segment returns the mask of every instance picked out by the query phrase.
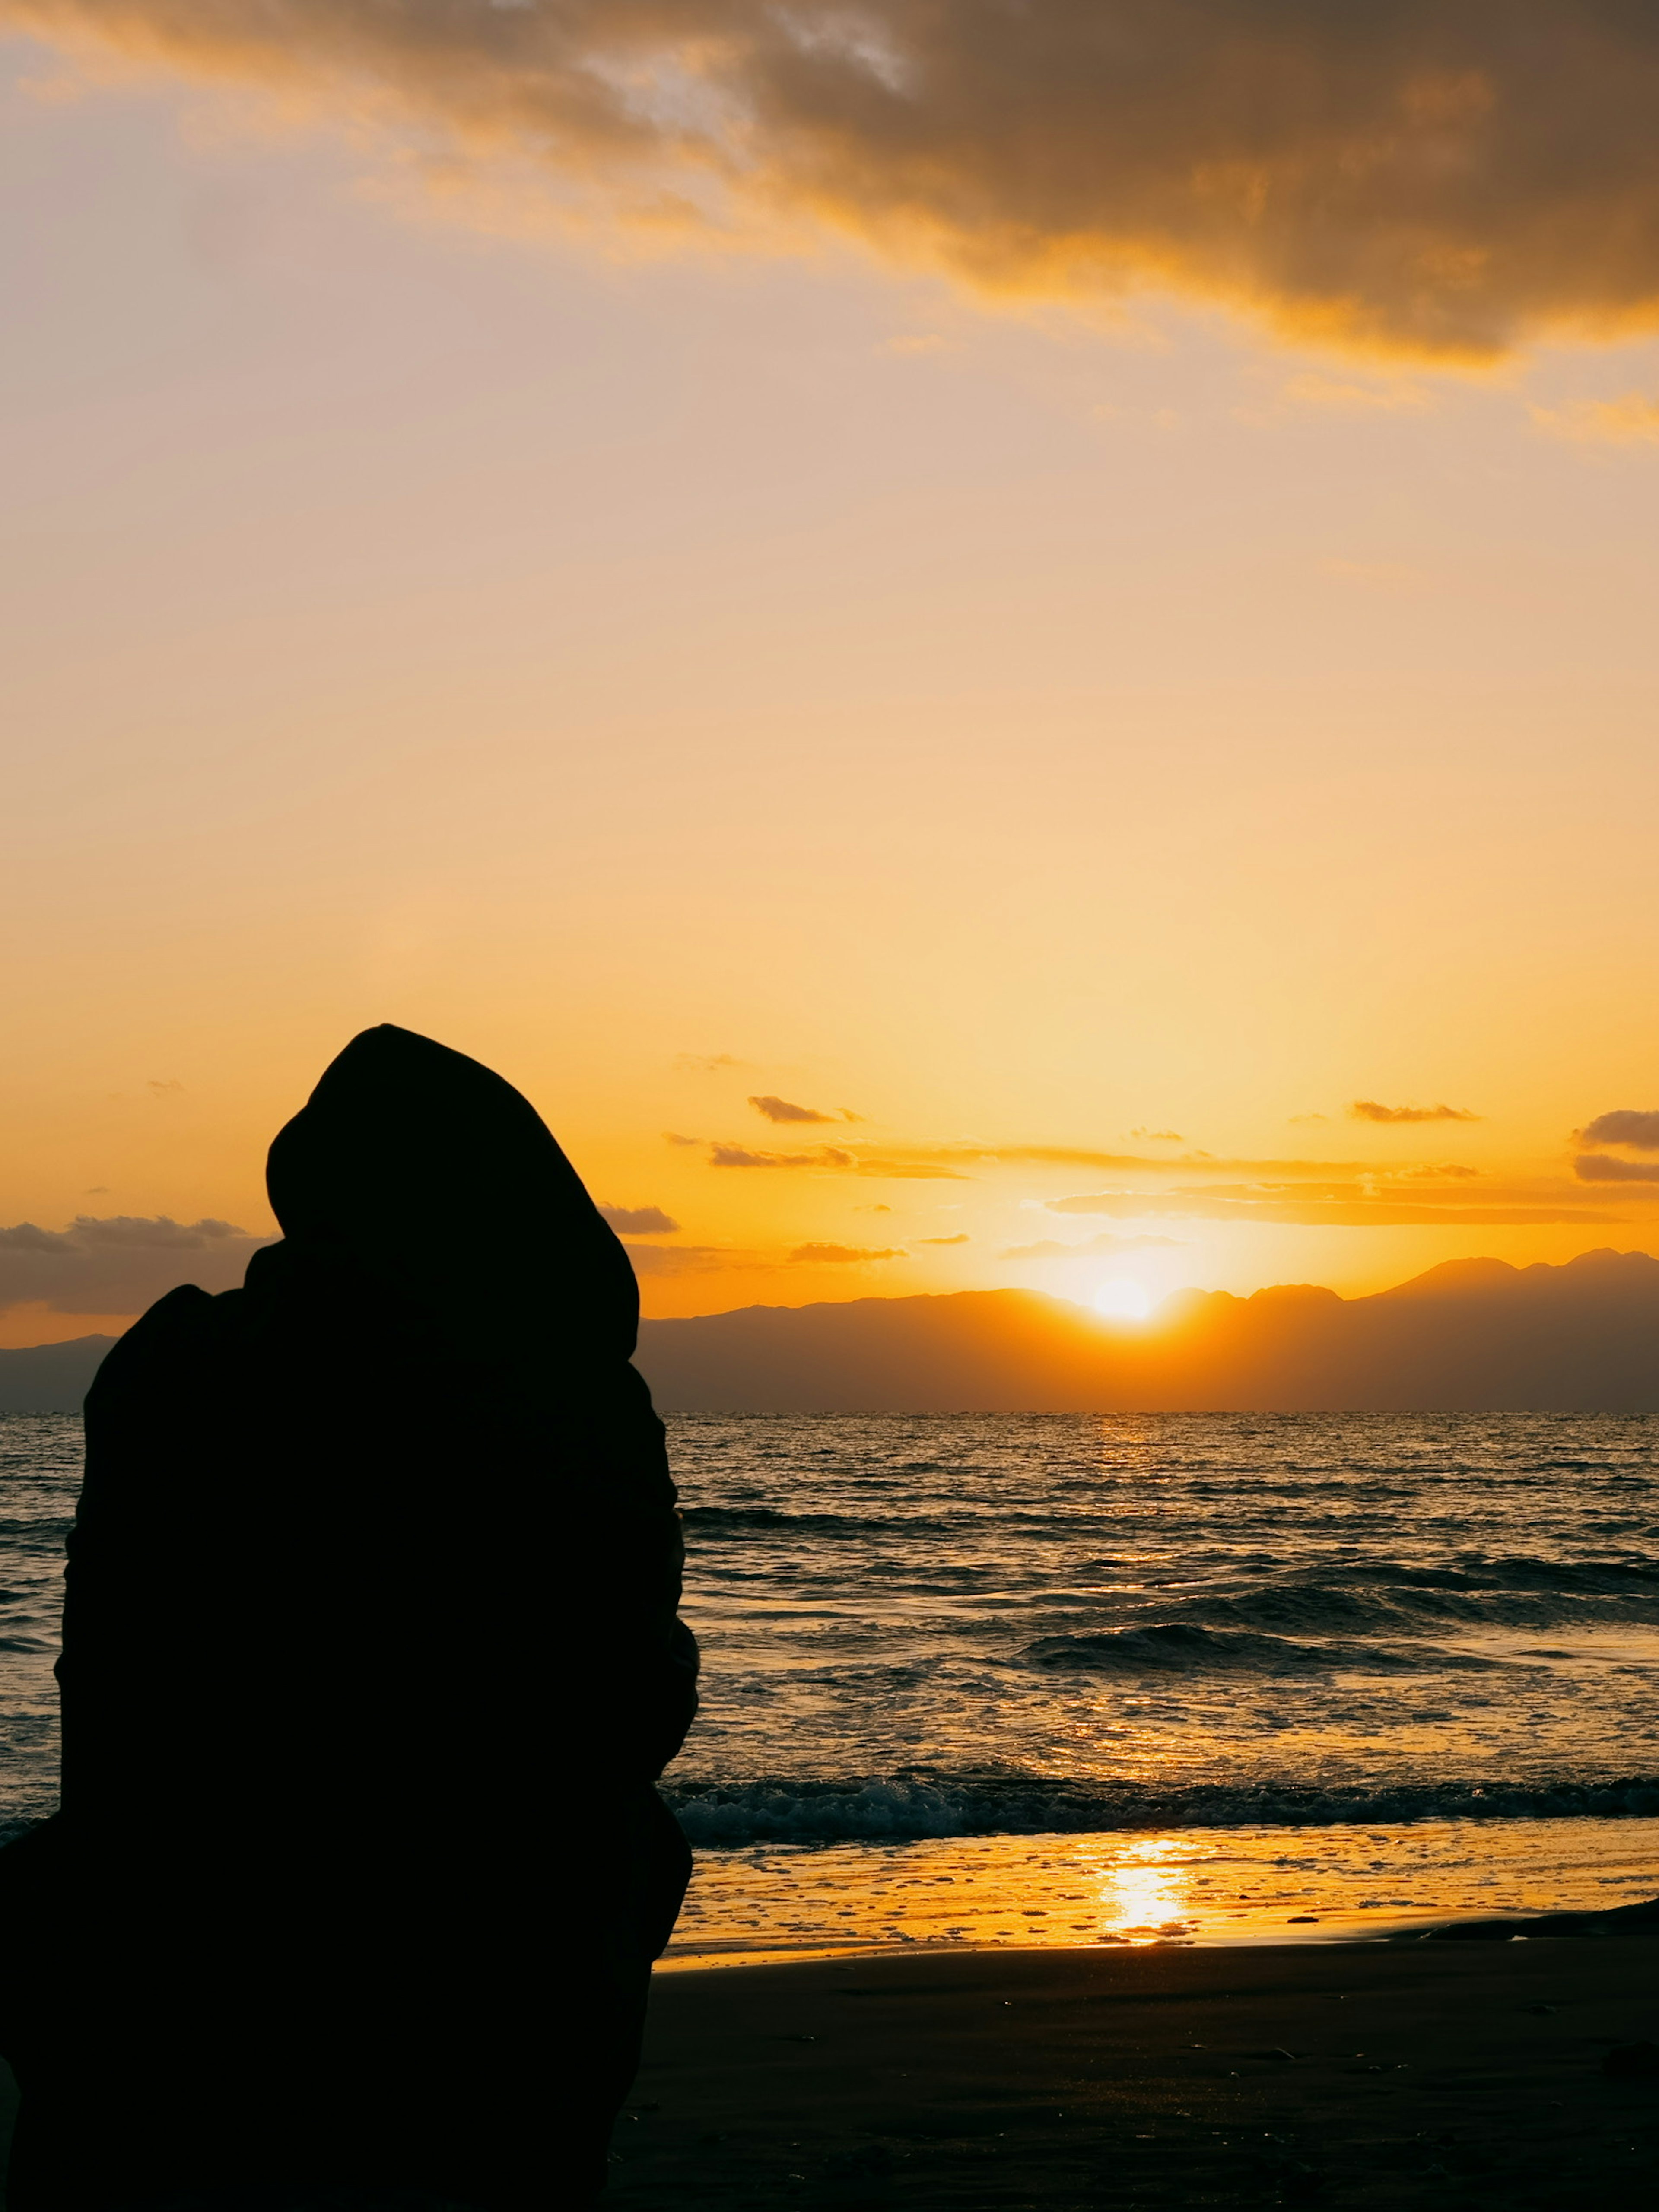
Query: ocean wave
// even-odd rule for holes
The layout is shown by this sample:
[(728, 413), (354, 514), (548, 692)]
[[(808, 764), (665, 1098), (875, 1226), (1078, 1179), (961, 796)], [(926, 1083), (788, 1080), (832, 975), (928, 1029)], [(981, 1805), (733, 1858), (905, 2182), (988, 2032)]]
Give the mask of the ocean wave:
[(1171, 1619), (1295, 1633), (1328, 1632), (1412, 1637), (1427, 1632), (1513, 1628), (1659, 1627), (1659, 1589), (1553, 1591), (1385, 1583), (1377, 1578), (1356, 1587), (1318, 1583), (1272, 1583), (1241, 1591), (1194, 1595), (1163, 1610)]
[[(791, 1511), (763, 1506), (690, 1506), (681, 1509), (680, 1518), (688, 1533), (839, 1535), (858, 1537), (896, 1534), (905, 1538), (952, 1534), (969, 1523), (972, 1516), (897, 1513), (884, 1516), (860, 1516), (827, 1511)], [(1009, 1530), (1000, 1527), (999, 1537), (1006, 1537)]]
[(1405, 1650), (1387, 1645), (1354, 1642), (1322, 1643), (1243, 1631), (1213, 1630), (1189, 1621), (1165, 1621), (1089, 1634), (1058, 1635), (1038, 1638), (1017, 1654), (1017, 1662), (1046, 1671), (1126, 1674), (1294, 1673), (1354, 1671), (1396, 1673), (1489, 1668), (1503, 1662), (1475, 1656), (1428, 1649)]
[(661, 1790), (695, 1847), (725, 1850), (748, 1845), (895, 1842), (954, 1836), (1132, 1832), (1188, 1827), (1314, 1826), (1514, 1819), (1659, 1817), (1659, 1777), (1637, 1777), (1590, 1783), (1563, 1780), (1522, 1784), (1457, 1782), (1424, 1784), (1316, 1786), (1199, 1784), (1172, 1788), (1074, 1784), (1043, 1778), (947, 1777), (916, 1780), (878, 1777), (841, 1782), (780, 1778), (719, 1783), (664, 1783)]

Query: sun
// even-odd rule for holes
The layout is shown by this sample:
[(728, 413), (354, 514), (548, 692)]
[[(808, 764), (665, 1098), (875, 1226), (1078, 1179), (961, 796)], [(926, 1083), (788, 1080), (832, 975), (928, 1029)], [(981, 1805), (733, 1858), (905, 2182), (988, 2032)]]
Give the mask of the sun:
[(1152, 1296), (1142, 1284), (1132, 1279), (1116, 1277), (1103, 1283), (1095, 1293), (1092, 1302), (1097, 1312), (1111, 1318), (1139, 1321), (1146, 1319), (1152, 1308)]

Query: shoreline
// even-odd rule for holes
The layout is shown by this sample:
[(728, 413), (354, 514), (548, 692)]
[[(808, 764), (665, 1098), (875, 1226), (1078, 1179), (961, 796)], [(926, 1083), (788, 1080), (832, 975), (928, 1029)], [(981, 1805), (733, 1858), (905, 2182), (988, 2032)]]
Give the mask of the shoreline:
[(1575, 2212), (1650, 2185), (1659, 2140), (1659, 1936), (1596, 1915), (1595, 1941), (1535, 1931), (1526, 1939), (944, 1950), (666, 1974), (654, 1986), (642, 2069), (616, 2132), (611, 2202), (640, 2207), (910, 2204), (944, 2208), (1236, 2205), (1494, 2206)]
[(1597, 1913), (1659, 1891), (1659, 1820), (1419, 1821), (1391, 1826), (1250, 1827), (931, 1838), (698, 1850), (690, 1888), (665, 1962), (667, 1971), (915, 1952), (927, 1955), (1010, 1948), (1142, 1948), (1155, 1944), (1238, 1947), (1384, 1940), (1439, 1924), (1560, 1912)]

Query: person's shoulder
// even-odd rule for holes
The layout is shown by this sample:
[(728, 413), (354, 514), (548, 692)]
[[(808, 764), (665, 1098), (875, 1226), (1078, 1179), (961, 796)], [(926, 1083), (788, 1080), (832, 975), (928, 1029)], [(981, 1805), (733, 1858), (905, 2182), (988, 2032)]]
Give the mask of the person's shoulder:
[(192, 1364), (236, 1324), (236, 1304), (244, 1294), (235, 1290), (213, 1297), (194, 1284), (176, 1286), (155, 1304), (119, 1338), (100, 1364), (87, 1398), (87, 1413), (92, 1416), (134, 1391)]

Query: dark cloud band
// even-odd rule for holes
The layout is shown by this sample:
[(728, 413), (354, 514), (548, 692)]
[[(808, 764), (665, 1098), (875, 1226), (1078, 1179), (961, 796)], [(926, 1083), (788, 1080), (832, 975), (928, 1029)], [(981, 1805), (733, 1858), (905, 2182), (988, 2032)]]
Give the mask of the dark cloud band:
[(1152, 283), (1241, 305), (1301, 335), (1447, 356), (1490, 356), (1541, 328), (1608, 331), (1653, 320), (1659, 306), (1659, 173), (1650, 153), (1659, 104), (1659, 11), (1624, 0), (1370, 0), (1364, 6), (1277, 0), (567, 0), (536, 6), (428, 0), (0, 0), (0, 16), (46, 33), (98, 39), (182, 68), (321, 92), (354, 114), (391, 108), (448, 135), (451, 157), (529, 156), (563, 196), (698, 223), (807, 219), (855, 233), (896, 258), (948, 267), (985, 288), (1095, 294)]

